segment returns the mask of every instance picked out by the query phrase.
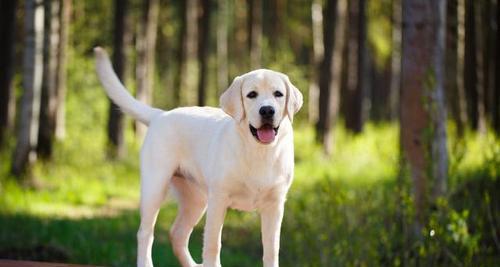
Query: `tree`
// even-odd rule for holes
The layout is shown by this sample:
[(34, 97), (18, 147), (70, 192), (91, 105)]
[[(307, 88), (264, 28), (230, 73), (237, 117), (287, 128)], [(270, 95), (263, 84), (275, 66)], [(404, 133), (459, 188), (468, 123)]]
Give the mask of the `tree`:
[(14, 37), (16, 20), (15, 16), (15, 12), (17, 4), (16, 0), (10, 1), (0, 1), (0, 27), (0, 35), (3, 39), (0, 45), (0, 62), (2, 71), (0, 71), (0, 146), (3, 144), (5, 132), (12, 126), (13, 110), (13, 92), (12, 79), (14, 71), (14, 49), (15, 41)]
[(484, 96), (485, 118), (485, 123), (488, 123), (487, 127), (493, 126), (493, 115), (495, 107), (494, 108), (495, 68), (496, 63), (495, 58), (496, 54), (495, 47), (497, 41), (495, 36), (496, 32), (495, 20), (496, 14), (494, 0), (486, 0), (482, 2), (481, 14), (483, 35), (484, 35), (483, 42), (484, 42), (483, 47), (484, 52), (482, 56), (484, 63)]
[(206, 106), (206, 93), (207, 81), (208, 64), (207, 60), (208, 56), (210, 25), (210, 17), (212, 10), (212, 0), (201, 0), (201, 6), (200, 10), (201, 14), (198, 23), (199, 34), (198, 39), (198, 46), (197, 50), (198, 54), (198, 61), (200, 65), (199, 77), (198, 82), (198, 106)]
[(71, 20), (72, 0), (60, 0), (61, 2), (60, 12), (59, 43), (57, 62), (57, 82), (56, 97), (57, 97), (55, 110), (56, 114), (55, 135), (57, 139), (62, 139), (65, 135), (65, 112), (67, 68), (67, 49), (69, 41), (69, 27)]
[(331, 128), (335, 125), (338, 113), (340, 86), (340, 77), (342, 62), (341, 58), (343, 47), (346, 21), (345, 21), (347, 6), (347, 0), (327, 0), (324, 12), (324, 17), (329, 19), (324, 19), (324, 56), (319, 71), (319, 86), (320, 90), (319, 99), (319, 117), (316, 126), (316, 138), (317, 142), (323, 145), (324, 151), (327, 155), (332, 152), (331, 133)]
[(45, 158), (50, 158), (52, 154), (52, 147), (56, 121), (57, 81), (57, 63), (59, 44), (60, 11), (61, 1), (50, 1), (44, 0), (44, 6), (45, 10), (44, 35), (43, 73), (40, 112), (40, 119), (38, 136), (37, 151), (38, 155)]
[(464, 67), (464, 79), (467, 103), (468, 121), (471, 128), (478, 129), (483, 132), (486, 130), (484, 94), (484, 59), (482, 58), (483, 50), (483, 34), (481, 14), (480, 10), (482, 1), (465, 0), (465, 38)]
[[(126, 54), (126, 36), (128, 29), (127, 22), (126, 24), (128, 9), (128, 1), (124, 0), (115, 0), (114, 4), (115, 6), (114, 28), (113, 39), (113, 46), (114, 48), (112, 58), (113, 67), (118, 77), (125, 82), (126, 80), (125, 76), (127, 63)], [(123, 156), (125, 152), (124, 139), (124, 119), (123, 114), (115, 104), (110, 100), (107, 132), (109, 143), (109, 153), (111, 157), (117, 157), (119, 158)]]
[(262, 0), (247, 0), (248, 10), (248, 36), (249, 34), (248, 43), (250, 58), (250, 69), (256, 69), (261, 66), (262, 42)]
[(496, 12), (497, 12), (496, 30), (497, 30), (496, 34), (497, 38), (496, 47), (495, 52), (496, 50), (496, 73), (495, 78), (496, 78), (494, 94), (493, 111), (493, 122), (494, 128), (497, 133), (500, 133), (500, 51), (500, 2), (497, 0), (497, 8)]
[[(445, 20), (446, 0), (427, 0), (423, 1), (413, 0), (403, 0), (403, 18), (402, 61), (402, 83), (400, 105), (401, 115), (400, 119), (401, 131), (401, 142), (403, 150), (403, 156), (409, 168), (413, 183), (416, 223), (416, 229), (419, 230), (424, 225), (426, 218), (426, 210), (428, 206), (429, 188), (434, 188), (433, 195), (436, 197), (442, 195), (446, 189), (447, 163), (446, 134), (446, 114), (444, 94), (444, 75)], [(435, 179), (434, 184), (431, 178)]]
[(467, 122), (467, 118), (465, 92), (463, 80), (464, 62), (464, 0), (447, 0), (447, 28), (446, 51), (446, 91), (450, 109), (453, 120), (456, 122), (458, 133), (462, 135)]
[(227, 0), (219, 0), (218, 3), (217, 28), (217, 83), (218, 87), (216, 91), (216, 98), (218, 98), (220, 92), (228, 87), (228, 29), (228, 13)]
[(269, 18), (270, 25), (268, 26), (269, 30), (268, 34), (270, 39), (274, 41), (269, 43), (273, 51), (276, 51), (276, 49), (280, 49), (285, 36), (284, 37), (285, 18), (287, 9), (286, 5), (286, 1), (282, 0), (269, 0), (271, 1), (266, 1), (268, 5), (268, 10), (270, 11)]
[(470, 12), (474, 12), (474, 20), (475, 42), (476, 80), (475, 89), (477, 92), (477, 98), (478, 120), (477, 124), (478, 130), (482, 133), (486, 133), (486, 106), (485, 102), (486, 84), (487, 62), (483, 56), (486, 51), (485, 46), (485, 41), (486, 29), (487, 25), (484, 25), (482, 9), (483, 5), (483, 1), (474, 1), (473, 6), (473, 10)]
[(36, 160), (36, 150), (39, 122), (39, 113), (41, 92), (43, 65), (43, 52), (44, 12), (42, 0), (27, 0), (25, 3), (25, 11), (24, 28), (25, 40), (23, 70), (23, 93), (21, 101), (19, 121), (17, 137), (18, 137), (12, 161), (12, 174), (19, 176)]
[(312, 65), (310, 74), (311, 76), (309, 88), (309, 93), (308, 97), (309, 101), (308, 106), (308, 116), (309, 122), (315, 122), (318, 120), (319, 112), (318, 108), (319, 90), (319, 77), (318, 72), (324, 54), (323, 31), (323, 8), (320, 0), (312, 0), (311, 11), (313, 42), (313, 55), (311, 65)]
[(392, 33), (391, 66), (391, 76), (389, 98), (390, 119), (394, 120), (399, 118), (399, 93), (401, 85), (401, 76), (400, 78), (401, 70), (401, 41), (402, 37), (401, 28), (402, 12), (401, 0), (392, 0)]
[[(152, 98), (154, 79), (156, 41), (158, 24), (159, 6), (159, 0), (146, 0), (143, 2), (142, 9), (141, 22), (139, 28), (139, 32), (137, 40), (137, 65), (136, 69), (137, 85), (136, 98), (142, 102), (149, 104), (151, 104)], [(136, 136), (142, 139), (146, 131), (146, 126), (139, 122), (135, 122)]]
[(345, 103), (343, 103), (346, 109), (344, 114), (345, 118), (346, 128), (355, 133), (359, 133), (362, 131), (364, 118), (363, 114), (364, 92), (364, 82), (366, 79), (366, 15), (366, 0), (356, 0), (354, 1), (349, 1), (349, 29), (347, 32), (348, 45), (347, 46), (347, 81), (345, 93)]
[(188, 0), (184, 1), (181, 1), (181, 23), (179, 36), (180, 36), (178, 45), (177, 72), (174, 79), (174, 105), (180, 105), (185, 98), (189, 104), (190, 100), (190, 95), (194, 89), (192, 84), (196, 84), (196, 80), (192, 77), (188, 77), (188, 75), (193, 75), (196, 71), (196, 57), (197, 43), (196, 39), (197, 35), (197, 27), (196, 23), (197, 19), (197, 9), (196, 0)]

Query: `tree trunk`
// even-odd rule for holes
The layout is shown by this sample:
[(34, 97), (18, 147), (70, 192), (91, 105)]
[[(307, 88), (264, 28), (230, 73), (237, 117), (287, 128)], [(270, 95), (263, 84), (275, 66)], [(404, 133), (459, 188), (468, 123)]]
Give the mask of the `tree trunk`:
[(228, 48), (228, 6), (227, 0), (219, 0), (218, 3), (217, 29), (217, 81), (218, 87), (216, 91), (217, 100), (220, 93), (228, 87)]
[(10, 1), (1, 1), (0, 4), (0, 29), (0, 36), (2, 36), (3, 40), (0, 44), (0, 63), (2, 71), (0, 71), (0, 148), (4, 141), (4, 136), (6, 132), (12, 125), (12, 102), (13, 89), (12, 80), (14, 72), (14, 55), (15, 39), (14, 37), (16, 21), (15, 13), (17, 4), (16, 0)]
[(274, 41), (270, 41), (270, 46), (273, 52), (277, 51), (284, 40), (284, 32), (286, 8), (286, 0), (269, 0), (270, 20), (270, 34), (269, 39)]
[(181, 1), (181, 6), (180, 10), (181, 16), (181, 23), (179, 33), (177, 56), (177, 72), (174, 77), (174, 83), (173, 94), (174, 106), (179, 106), (181, 103), (181, 91), (186, 89), (185, 86), (185, 79), (186, 69), (185, 71), (186, 65), (186, 47), (187, 17), (186, 13), (187, 7), (187, 1)]
[(184, 1), (181, 1), (181, 7), (182, 19), (179, 36), (181, 36), (179, 39), (177, 65), (177, 74), (174, 83), (174, 101), (175, 105), (179, 105), (192, 102), (191, 100), (194, 88), (197, 83), (195, 77), (197, 77), (196, 70), (196, 57), (197, 43), (196, 39), (197, 35), (197, 9), (196, 0), (188, 0)]
[[(136, 97), (138, 100), (147, 104), (151, 104), (152, 100), (155, 65), (155, 57), (156, 43), (159, 9), (159, 0), (145, 0), (143, 3), (142, 10), (141, 23), (139, 27), (140, 31), (137, 40), (137, 65), (136, 69), (137, 85)], [(146, 132), (147, 127), (143, 124), (136, 121), (135, 123), (136, 135), (141, 141)]]
[(363, 121), (364, 83), (366, 72), (365, 67), (366, 47), (365, 43), (366, 39), (366, 31), (365, 0), (357, 0), (353, 1), (349, 1), (349, 29), (347, 32), (348, 36), (347, 81), (346, 93), (345, 97), (346, 103), (344, 103), (346, 110), (344, 115), (345, 117), (346, 128), (355, 133), (361, 133), (363, 126)]
[[(444, 80), (445, 16), (445, 0), (428, 0), (424, 1), (410, 0), (403, 0), (403, 34), (402, 81), (401, 98), (400, 102), (401, 116), (400, 120), (403, 155), (408, 164), (413, 182), (416, 230), (420, 230), (425, 223), (428, 199), (430, 192), (428, 188), (434, 188), (434, 196), (440, 196), (446, 189), (447, 160), (446, 139), (446, 113), (443, 88)], [(435, 185), (430, 187), (431, 177), (435, 178)]]
[(44, 39), (44, 50), (43, 63), (44, 61), (40, 113), (40, 117), (37, 152), (40, 157), (49, 158), (52, 156), (52, 147), (56, 120), (57, 84), (57, 60), (58, 56), (60, 25), (59, 16), (61, 4), (60, 0), (45, 0), (44, 3), (45, 12)]
[(401, 45), (402, 34), (401, 30), (402, 12), (401, 0), (392, 0), (392, 33), (391, 66), (391, 77), (389, 97), (389, 107), (390, 119), (393, 120), (399, 119), (399, 111), (400, 111), (398, 106), (400, 97), (399, 96), (401, 85), (401, 51), (402, 43)]
[(200, 12), (202, 13), (198, 21), (199, 36), (198, 37), (198, 61), (200, 65), (199, 77), (198, 82), (198, 106), (206, 106), (206, 95), (207, 81), (208, 64), (207, 60), (209, 47), (210, 20), (210, 16), (212, 11), (212, 0), (201, 0), (201, 5)]
[(486, 131), (487, 124), (486, 123), (486, 110), (485, 101), (486, 83), (487, 61), (485, 61), (483, 56), (485, 52), (485, 36), (486, 32), (485, 27), (487, 26), (483, 24), (482, 1), (474, 1), (474, 8), (475, 38), (476, 48), (475, 52), (476, 68), (475, 67), (476, 75), (476, 83), (475, 88), (477, 92), (478, 124), (478, 131), (484, 134)]
[(21, 109), (18, 128), (17, 142), (12, 161), (12, 173), (19, 177), (36, 159), (36, 150), (39, 122), (39, 113), (41, 92), (43, 65), (43, 36), (44, 12), (42, 0), (27, 0), (25, 3), (25, 17), (24, 24), (25, 40), (23, 70), (23, 95), (21, 101)]
[[(114, 26), (113, 45), (114, 49), (112, 59), (113, 66), (116, 73), (120, 80), (124, 83), (126, 82), (126, 78), (125, 78), (127, 62), (126, 55), (126, 46), (127, 22), (126, 24), (128, 9), (128, 1), (124, 0), (115, 0), (115, 9)], [(119, 158), (123, 157), (125, 153), (124, 136), (124, 117), (118, 106), (117, 106), (110, 100), (108, 124), (107, 135), (108, 133), (109, 147), (109, 156), (113, 158)]]
[(465, 69), (465, 45), (466, 39), (465, 35), (466, 33), (465, 26), (466, 14), (465, 10), (466, 0), (456, 0), (457, 6), (457, 65), (456, 74), (457, 86), (458, 118), (460, 121), (461, 129), (459, 129), (459, 134), (463, 133), (468, 123), (467, 103), (466, 96), (464, 73)]
[(474, 129), (477, 129), (478, 121), (478, 106), (477, 104), (478, 100), (476, 88), (476, 53), (475, 55), (476, 46), (475, 42), (476, 36), (474, 18), (474, 0), (465, 0), (464, 13), (464, 28), (465, 32), (464, 37), (464, 86), (466, 94), (467, 105), (467, 115), (469, 126)]
[(449, 111), (456, 125), (460, 135), (462, 135), (461, 131), (463, 128), (463, 121), (461, 120), (459, 108), (458, 85), (457, 73), (458, 65), (458, 0), (447, 0), (447, 27), (446, 50), (446, 81), (445, 79)]
[(321, 4), (321, 0), (313, 0), (311, 8), (312, 27), (313, 39), (313, 51), (312, 64), (310, 76), (309, 94), (308, 109), (308, 118), (310, 123), (316, 122), (318, 118), (319, 109), (318, 111), (319, 86), (319, 76), (318, 71), (320, 68), (321, 60), (324, 54), (323, 31), (323, 9)]
[(496, 50), (496, 74), (495, 76), (496, 80), (494, 93), (493, 112), (493, 122), (494, 128), (497, 134), (500, 134), (500, 1), (497, 1), (496, 19), (496, 30), (497, 30), (496, 34), (497, 38), (496, 47), (495, 52)]
[(463, 79), (464, 57), (464, 0), (447, 0), (447, 29), (446, 70), (446, 80), (445, 80), (448, 97), (448, 106), (457, 127), (458, 135), (463, 136), (465, 126), (467, 121), (466, 104)]
[(72, 0), (61, 0), (61, 5), (59, 35), (60, 38), (59, 43), (57, 63), (57, 87), (56, 91), (57, 97), (55, 112), (56, 112), (55, 135), (56, 139), (63, 139), (65, 136), (66, 123), (65, 122), (65, 111), (66, 91), (67, 69), (67, 54), (69, 39), (69, 28), (71, 20)]
[(250, 55), (250, 69), (256, 69), (261, 67), (261, 56), (262, 32), (262, 0), (247, 0), (248, 10), (248, 32), (249, 36), (248, 40), (248, 44)]
[(324, 43), (325, 51), (319, 72), (320, 74), (319, 86), (320, 90), (319, 105), (319, 116), (316, 128), (316, 138), (319, 143), (323, 145), (324, 151), (327, 155), (332, 152), (333, 144), (331, 140), (331, 129), (335, 124), (337, 119), (339, 106), (339, 97), (341, 81), (340, 77), (341, 72), (342, 60), (341, 61), (343, 47), (346, 22), (345, 20), (347, 8), (347, 0), (329, 0), (326, 5), (324, 16), (329, 19), (324, 20)]
[(183, 97), (186, 101), (186, 105), (194, 105), (196, 102), (196, 87), (198, 83), (197, 79), (198, 77), (199, 68), (197, 59), (198, 35), (198, 27), (197, 23), (198, 19), (198, 4), (196, 0), (186, 0), (187, 4), (186, 15), (186, 37), (186, 69), (184, 77), (185, 79), (185, 87), (183, 87), (183, 91), (184, 95)]
[(485, 117), (487, 123), (489, 124), (485, 127), (493, 126), (493, 115), (495, 107), (494, 106), (495, 68), (495, 59), (497, 51), (494, 50), (497, 42), (496, 38), (495, 23), (496, 12), (494, 0), (483, 0), (482, 14), (481, 16), (482, 20), (484, 37), (483, 39), (484, 43), (484, 49), (483, 58), (485, 71), (484, 74), (484, 93)]
[(485, 86), (484, 75), (485, 67), (483, 55), (484, 36), (481, 9), (481, 1), (466, 0), (465, 17), (465, 66), (464, 70), (467, 105), (469, 122), (471, 127), (478, 130), (483, 133), (486, 131), (485, 105), (484, 98)]

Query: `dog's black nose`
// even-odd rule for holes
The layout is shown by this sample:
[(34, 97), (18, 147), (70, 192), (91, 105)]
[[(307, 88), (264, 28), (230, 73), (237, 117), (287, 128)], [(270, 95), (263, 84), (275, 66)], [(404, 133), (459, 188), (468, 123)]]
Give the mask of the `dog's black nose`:
[(272, 119), (275, 113), (275, 109), (271, 106), (264, 106), (260, 108), (259, 112), (261, 116), (265, 119)]

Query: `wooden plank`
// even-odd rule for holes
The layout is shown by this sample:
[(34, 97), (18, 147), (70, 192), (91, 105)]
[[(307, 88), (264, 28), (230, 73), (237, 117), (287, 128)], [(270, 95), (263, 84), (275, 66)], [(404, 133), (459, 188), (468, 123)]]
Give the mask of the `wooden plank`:
[(86, 265), (78, 265), (62, 263), (48, 263), (29, 261), (25, 261), (5, 260), (1, 260), (0, 258), (0, 267), (92, 267), (94, 266)]

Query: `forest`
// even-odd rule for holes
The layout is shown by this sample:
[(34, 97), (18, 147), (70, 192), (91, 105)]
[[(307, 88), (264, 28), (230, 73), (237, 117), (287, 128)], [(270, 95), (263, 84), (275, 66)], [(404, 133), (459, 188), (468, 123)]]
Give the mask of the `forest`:
[[(7, 259), (112, 266), (135, 266), (136, 235), (139, 224), (139, 150), (148, 127), (129, 118), (107, 98), (95, 72), (93, 48), (100, 45), (110, 53), (114, 69), (133, 96), (145, 103), (167, 110), (182, 106), (219, 106), (219, 97), (236, 76), (262, 67), (285, 73), (304, 96), (304, 105), (294, 119), (295, 153), (295, 178), (287, 197), (281, 235), (280, 263), (287, 266), (499, 266), (500, 249), (500, 0), (112, 0), (3, 0), (0, 7), (0, 259)], [(222, 266), (262, 266), (262, 247), (258, 212), (228, 211), (222, 235)], [(177, 210), (175, 201), (166, 201), (157, 220), (153, 257), (154, 266), (179, 266), (167, 236)], [(195, 228), (189, 248), (196, 261), (201, 261), (203, 219)]]

